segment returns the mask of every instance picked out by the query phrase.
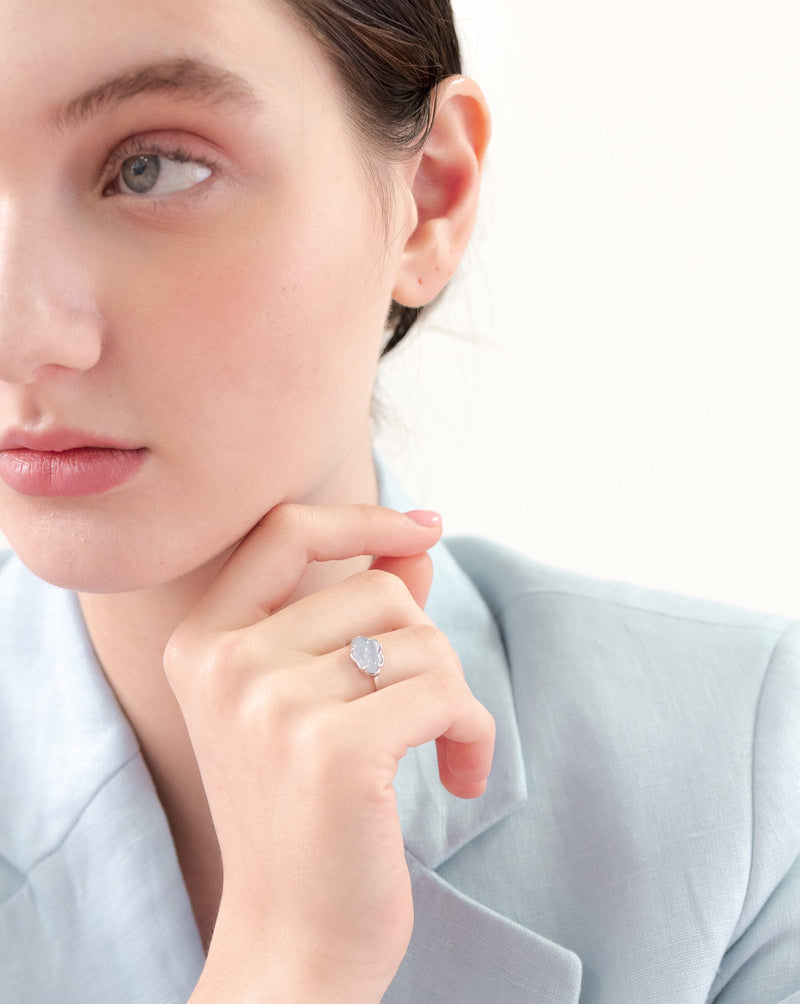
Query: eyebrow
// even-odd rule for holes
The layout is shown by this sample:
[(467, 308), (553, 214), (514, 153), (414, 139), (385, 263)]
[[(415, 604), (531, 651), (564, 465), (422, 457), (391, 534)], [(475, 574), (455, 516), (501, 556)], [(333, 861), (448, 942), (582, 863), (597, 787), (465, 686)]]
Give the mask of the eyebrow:
[(243, 78), (232, 72), (202, 60), (190, 58), (181, 58), (156, 62), (128, 70), (105, 80), (52, 111), (51, 120), (58, 130), (73, 128), (87, 118), (102, 111), (107, 111), (143, 93), (165, 93), (205, 103), (225, 103), (242, 106), (256, 102), (254, 89)]

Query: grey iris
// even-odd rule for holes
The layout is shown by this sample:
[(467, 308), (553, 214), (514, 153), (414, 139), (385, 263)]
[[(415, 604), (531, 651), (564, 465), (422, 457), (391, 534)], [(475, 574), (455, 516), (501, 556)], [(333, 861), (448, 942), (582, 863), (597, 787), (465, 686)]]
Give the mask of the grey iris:
[(141, 155), (124, 161), (121, 168), (121, 177), (128, 189), (137, 194), (145, 194), (151, 191), (158, 179), (161, 171), (160, 158), (152, 155)]

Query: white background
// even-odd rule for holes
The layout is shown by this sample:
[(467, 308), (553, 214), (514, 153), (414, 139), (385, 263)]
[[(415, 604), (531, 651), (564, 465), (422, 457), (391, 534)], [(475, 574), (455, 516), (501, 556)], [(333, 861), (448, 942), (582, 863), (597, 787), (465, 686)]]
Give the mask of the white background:
[(457, 0), (468, 70), (481, 81), (494, 112), (495, 130), (478, 233), (465, 270), (420, 335), (385, 367), (378, 384), (382, 416), (378, 447), (419, 502), (442, 509), (449, 532), (477, 532), (510, 544), (550, 564), (800, 617), (800, 454), (797, 446), (800, 412), (800, 7), (795, 0), (650, 0), (572, 0)]

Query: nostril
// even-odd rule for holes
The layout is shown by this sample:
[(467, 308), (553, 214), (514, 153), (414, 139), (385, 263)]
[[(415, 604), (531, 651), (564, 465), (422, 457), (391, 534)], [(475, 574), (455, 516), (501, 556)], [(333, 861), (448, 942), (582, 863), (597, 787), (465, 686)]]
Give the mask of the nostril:
[(55, 305), (44, 303), (40, 295), (35, 301), (22, 302), (20, 297), (0, 299), (0, 381), (23, 386), (47, 378), (61, 378), (68, 372), (84, 372), (93, 368), (101, 358), (103, 342), (102, 326), (95, 316), (76, 316), (74, 312), (61, 310)]

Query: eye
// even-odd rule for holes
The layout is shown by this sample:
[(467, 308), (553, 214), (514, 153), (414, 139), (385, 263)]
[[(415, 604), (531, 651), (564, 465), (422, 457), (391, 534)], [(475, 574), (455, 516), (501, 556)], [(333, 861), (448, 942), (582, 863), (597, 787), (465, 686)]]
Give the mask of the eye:
[(190, 188), (207, 179), (212, 173), (211, 167), (177, 152), (170, 155), (151, 152), (128, 157), (122, 161), (116, 176), (105, 192), (110, 193), (159, 198)]

